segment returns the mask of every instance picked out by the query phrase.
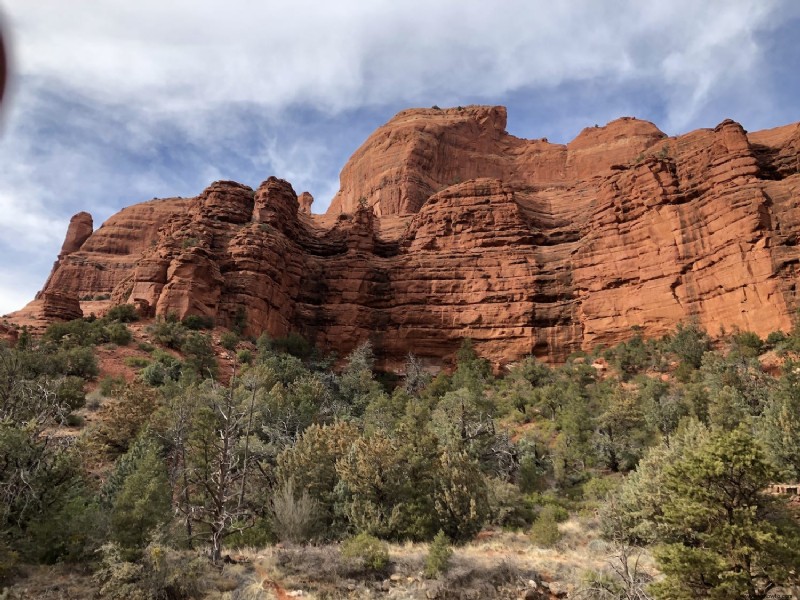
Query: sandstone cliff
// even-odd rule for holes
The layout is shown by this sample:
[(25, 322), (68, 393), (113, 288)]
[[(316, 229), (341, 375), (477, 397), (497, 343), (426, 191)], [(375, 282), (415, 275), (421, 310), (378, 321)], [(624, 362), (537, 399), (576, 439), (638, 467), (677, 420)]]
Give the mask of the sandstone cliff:
[(763, 335), (790, 327), (798, 302), (796, 286), (800, 251), (800, 125), (749, 134), (733, 121), (670, 139), (649, 122), (623, 117), (603, 127), (589, 127), (567, 145), (515, 138), (507, 133), (504, 107), (406, 110), (376, 131), (352, 157), (341, 173), (341, 187), (326, 215), (311, 215), (311, 194), (297, 196), (289, 183), (272, 177), (255, 190), (233, 182), (216, 182), (195, 198), (152, 201), (124, 209), (92, 233), (91, 217), (76, 215), (42, 296), (88, 298), (111, 293), (113, 302), (135, 302), (154, 315), (206, 314), (224, 325), (246, 321), (248, 333), (280, 335), (296, 330), (341, 354), (370, 337), (387, 367), (400, 362), (409, 351), (432, 360), (451, 356), (463, 337), (472, 337), (480, 353), (500, 364), (531, 353), (557, 361), (576, 349), (620, 342), (638, 325), (650, 336), (668, 332), (678, 323), (694, 317), (713, 334), (738, 327)]

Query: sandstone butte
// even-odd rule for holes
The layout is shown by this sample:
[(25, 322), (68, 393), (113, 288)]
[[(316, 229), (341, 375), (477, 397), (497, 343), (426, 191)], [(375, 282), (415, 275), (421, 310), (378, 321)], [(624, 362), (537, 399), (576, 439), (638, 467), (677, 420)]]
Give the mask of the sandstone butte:
[(71, 220), (62, 251), (38, 298), (17, 314), (49, 319), (75, 317), (88, 308), (85, 299), (111, 295), (106, 304), (135, 303), (146, 316), (206, 314), (225, 327), (244, 320), (247, 334), (280, 336), (294, 330), (341, 355), (370, 338), (385, 368), (398, 367), (409, 352), (435, 363), (452, 356), (464, 337), (472, 338), (479, 353), (500, 365), (530, 354), (557, 362), (576, 350), (611, 345), (630, 337), (635, 326), (651, 337), (670, 332), (680, 322), (695, 319), (712, 334), (739, 329), (765, 334), (791, 328), (798, 301), (800, 213), (800, 123), (750, 134), (729, 119), (716, 126), (669, 138), (650, 122), (624, 117), (601, 127), (588, 127), (567, 145), (517, 138), (507, 133), (504, 107), (471, 106), (453, 109), (404, 110), (372, 134), (342, 169), (340, 189), (325, 216), (311, 214), (311, 194), (297, 196), (290, 183), (270, 176), (257, 190), (228, 180), (213, 183), (197, 197), (154, 200), (123, 209), (94, 231), (90, 214), (80, 213)]

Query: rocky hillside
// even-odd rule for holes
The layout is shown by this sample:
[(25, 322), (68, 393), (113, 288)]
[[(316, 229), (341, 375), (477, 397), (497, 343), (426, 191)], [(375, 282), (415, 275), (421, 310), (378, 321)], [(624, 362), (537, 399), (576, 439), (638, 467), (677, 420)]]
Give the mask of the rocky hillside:
[(81, 212), (72, 219), (63, 248), (41, 293), (21, 314), (47, 319), (75, 317), (93, 300), (136, 303), (149, 316), (198, 314), (213, 317), (220, 325), (245, 325), (247, 333), (281, 335), (293, 330), (342, 354), (369, 337), (387, 367), (401, 362), (409, 351), (434, 361), (451, 356), (464, 336), (472, 338), (478, 351), (499, 365), (530, 353), (558, 361), (574, 350), (618, 343), (640, 326), (646, 335), (661, 335), (691, 317), (713, 335), (734, 328), (765, 334), (790, 327), (798, 302), (796, 286), (800, 249), (800, 123), (749, 134), (735, 121), (669, 138), (650, 122), (627, 118), (588, 128), (566, 145), (509, 136), (504, 107), (469, 106), (450, 109), (414, 109), (401, 112), (371, 136), (342, 169), (340, 189), (326, 215), (312, 215), (310, 194), (297, 196), (290, 183), (271, 177), (256, 190), (234, 182), (214, 182), (196, 198), (155, 200), (123, 209), (94, 232), (91, 216)]

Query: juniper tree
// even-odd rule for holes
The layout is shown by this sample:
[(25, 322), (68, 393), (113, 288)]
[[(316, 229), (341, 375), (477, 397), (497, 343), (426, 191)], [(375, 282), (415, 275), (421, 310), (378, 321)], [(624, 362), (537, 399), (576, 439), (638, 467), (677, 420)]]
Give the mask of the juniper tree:
[(800, 561), (800, 531), (781, 506), (763, 493), (764, 488), (774, 479), (775, 473), (755, 439), (743, 428), (730, 431), (716, 430), (711, 433), (696, 427), (677, 437), (671, 447), (655, 449), (640, 465), (639, 470), (624, 487), (613, 509), (619, 512), (614, 519), (605, 519), (623, 530), (628, 541), (642, 540), (657, 543), (655, 555), (665, 578), (651, 587), (658, 598), (673, 599), (704, 598), (762, 600), (777, 586), (798, 583), (797, 574), (793, 569)]

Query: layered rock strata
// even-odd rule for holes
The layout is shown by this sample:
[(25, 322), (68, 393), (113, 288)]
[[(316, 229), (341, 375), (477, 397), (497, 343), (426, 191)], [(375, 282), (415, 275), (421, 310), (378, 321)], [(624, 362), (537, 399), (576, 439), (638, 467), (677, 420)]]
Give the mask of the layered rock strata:
[(463, 337), (471, 337), (481, 353), (500, 365), (530, 353), (558, 361), (574, 350), (618, 343), (640, 326), (646, 335), (663, 335), (682, 321), (696, 319), (713, 334), (737, 328), (763, 334), (790, 327), (797, 305), (798, 235), (800, 231), (800, 128), (797, 124), (749, 135), (735, 121), (669, 138), (651, 123), (629, 118), (586, 129), (568, 145), (516, 138), (505, 132), (506, 115), (504, 107), (404, 110), (370, 137), (342, 170), (341, 187), (326, 215), (312, 215), (310, 193), (297, 196), (289, 183), (272, 177), (255, 190), (233, 182), (215, 182), (197, 198), (154, 201), (124, 209), (93, 233), (85, 216), (76, 215), (54, 269), (43, 291), (84, 298), (112, 294), (111, 302), (131, 302), (150, 315), (206, 314), (222, 325), (246, 323), (247, 333), (279, 336), (295, 330), (341, 354), (369, 338), (386, 366), (401, 364), (408, 351), (437, 361), (451, 356)]

